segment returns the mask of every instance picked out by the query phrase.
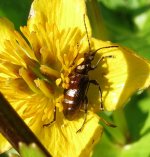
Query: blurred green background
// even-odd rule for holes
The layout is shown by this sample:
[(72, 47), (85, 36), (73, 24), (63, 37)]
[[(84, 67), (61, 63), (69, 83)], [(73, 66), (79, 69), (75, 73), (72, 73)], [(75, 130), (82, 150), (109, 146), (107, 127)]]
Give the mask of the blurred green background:
[[(88, 12), (93, 30), (93, 35), (97, 38), (105, 40), (110, 40), (113, 42), (119, 43), (132, 49), (136, 52), (141, 56), (145, 58), (150, 59), (150, 0), (94, 0), (90, 1), (87, 1)], [(126, 105), (124, 109), (115, 112), (111, 115), (109, 120), (112, 120), (115, 125), (119, 126), (116, 128), (104, 127), (104, 133), (101, 141), (97, 145), (94, 150), (93, 157), (136, 157), (150, 157), (150, 88), (141, 93), (135, 93), (135, 94)], [(109, 117), (103, 114), (106, 120)]]
[[(87, 6), (88, 14), (90, 19), (94, 37), (105, 40), (111, 40), (112, 42), (116, 42), (128, 47), (136, 51), (140, 55), (150, 60), (150, 0), (87, 0)], [(119, 127), (116, 128), (110, 128), (105, 126), (104, 133), (100, 142), (96, 146), (94, 150), (93, 157), (136, 157), (150, 157), (150, 90), (149, 88), (141, 93), (135, 93), (135, 94), (126, 105), (124, 109), (117, 111), (110, 115), (109, 120), (113, 120), (111, 121)], [(28, 14), (30, 8), (31, 0), (0, 0), (0, 17), (6, 17), (12, 21), (15, 25), (18, 30), (20, 25), (25, 25), (27, 20)], [(105, 114), (101, 115), (107, 119), (109, 117)], [(1, 157), (7, 157), (4, 153)]]

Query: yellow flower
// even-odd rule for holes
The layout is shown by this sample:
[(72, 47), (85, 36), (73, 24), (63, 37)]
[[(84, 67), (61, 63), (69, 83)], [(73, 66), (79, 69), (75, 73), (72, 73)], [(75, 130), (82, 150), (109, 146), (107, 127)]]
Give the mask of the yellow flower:
[[(11, 104), (37, 136), (40, 140), (53, 156), (59, 157), (64, 156), (69, 157), (86, 156), (90, 156), (92, 149), (95, 144), (99, 140), (102, 133), (102, 128), (98, 123), (100, 118), (92, 111), (99, 109), (100, 100), (98, 90), (92, 89), (94, 87), (90, 87), (89, 92), (89, 108), (86, 122), (82, 131), (78, 133), (75, 132), (81, 127), (83, 121), (83, 117), (70, 121), (65, 118), (62, 111), (63, 107), (61, 102), (63, 98), (63, 90), (68, 87), (69, 81), (69, 77), (68, 76), (74, 68), (84, 60), (84, 54), (89, 51), (88, 41), (84, 21), (83, 15), (85, 15), (86, 26), (92, 51), (97, 50), (98, 48), (112, 45), (116, 45), (109, 42), (100, 41), (91, 37), (91, 30), (86, 11), (84, 0), (34, 0), (31, 9), (27, 26), (21, 27), (22, 36), (19, 32), (14, 30), (13, 24), (9, 21), (5, 19), (0, 19), (0, 90), (5, 96)], [(95, 63), (100, 57), (112, 55), (114, 58), (106, 58), (99, 63), (98, 68), (90, 72), (90, 78), (98, 80), (100, 84), (102, 92), (102, 97), (105, 109), (110, 111), (115, 110), (123, 105), (131, 95), (136, 91), (148, 87), (150, 83), (150, 66), (147, 61), (137, 56), (130, 50), (120, 47), (100, 49), (95, 56)], [(0, 137), (0, 147), (1, 151), (6, 150), (8, 145), (1, 135)], [(54, 107), (57, 106), (57, 111), (56, 122), (47, 127), (43, 127), (43, 125), (52, 122), (54, 115)]]

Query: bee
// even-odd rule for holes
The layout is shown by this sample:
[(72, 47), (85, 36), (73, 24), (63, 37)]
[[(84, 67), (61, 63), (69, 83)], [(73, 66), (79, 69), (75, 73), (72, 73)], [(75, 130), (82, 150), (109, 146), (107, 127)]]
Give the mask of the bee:
[[(99, 59), (95, 65), (92, 65), (92, 61), (93, 61), (95, 56), (97, 52), (103, 49), (115, 48), (119, 46), (109, 46), (98, 48), (97, 50), (93, 51), (91, 51), (91, 46), (89, 40), (88, 33), (85, 21), (85, 14), (84, 16), (84, 23), (87, 37), (89, 46), (89, 51), (86, 53), (84, 53), (84, 61), (80, 64), (75, 67), (69, 75), (68, 77), (70, 81), (67, 89), (64, 89), (64, 98), (62, 102), (63, 108), (63, 113), (66, 119), (70, 120), (70, 121), (75, 119), (76, 116), (83, 107), (84, 111), (84, 120), (80, 129), (76, 131), (79, 132), (83, 129), (84, 125), (86, 122), (88, 107), (88, 99), (87, 95), (89, 88), (90, 84), (92, 84), (98, 87), (99, 92), (99, 96), (101, 100), (100, 103), (100, 110), (104, 110), (103, 102), (102, 97), (102, 92), (99, 83), (95, 80), (91, 80), (89, 77), (89, 71), (95, 70), (100, 62), (105, 58), (113, 58), (113, 56), (104, 56)], [(102, 121), (106, 124), (110, 126), (115, 127), (115, 125), (111, 124), (112, 123), (106, 122), (103, 118)], [(56, 119), (56, 108), (55, 106), (54, 114), (54, 118), (52, 122), (51, 123), (55, 121)], [(47, 125), (46, 123), (45, 126)]]

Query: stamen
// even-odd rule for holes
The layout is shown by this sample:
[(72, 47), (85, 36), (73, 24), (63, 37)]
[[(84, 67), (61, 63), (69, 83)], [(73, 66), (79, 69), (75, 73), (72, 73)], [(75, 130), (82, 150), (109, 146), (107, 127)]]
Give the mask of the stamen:
[(41, 73), (47, 75), (51, 77), (55, 77), (56, 78), (60, 77), (60, 73), (57, 71), (53, 69), (52, 68), (45, 65), (41, 65), (40, 68)]
[(26, 68), (21, 68), (19, 71), (20, 76), (21, 76), (28, 85), (31, 90), (36, 93), (40, 93), (40, 89), (39, 91), (35, 84), (34, 82), (34, 78), (32, 78), (32, 76), (30, 72), (26, 70), (24, 69)]
[(38, 79), (34, 80), (34, 81), (36, 85), (47, 97), (52, 98), (53, 96), (54, 90), (52, 86), (51, 86), (46, 82), (42, 80)]

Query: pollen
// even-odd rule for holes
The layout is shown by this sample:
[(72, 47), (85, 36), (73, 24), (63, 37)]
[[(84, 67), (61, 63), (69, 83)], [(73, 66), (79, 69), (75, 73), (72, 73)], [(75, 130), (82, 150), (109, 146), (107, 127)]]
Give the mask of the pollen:
[[(0, 69), (3, 72), (0, 74), (1, 80), (8, 78), (8, 81), (4, 81), (3, 83), (8, 86), (12, 89), (22, 89), (22, 93), (30, 94), (29, 99), (31, 103), (33, 97), (37, 94), (40, 98), (43, 95), (46, 99), (50, 99), (51, 102), (49, 107), (51, 111), (45, 110), (49, 116), (48, 116), (47, 120), (45, 115), (42, 119), (43, 123), (47, 123), (51, 118), (52, 120), (54, 107), (56, 106), (60, 107), (59, 110), (62, 111), (62, 107), (61, 103), (62, 99), (56, 99), (63, 96), (63, 89), (67, 89), (69, 85), (70, 80), (68, 76), (75, 67), (80, 64), (84, 61), (84, 54), (88, 48), (88, 44), (84, 44), (86, 40), (86, 34), (76, 27), (72, 29), (60, 30), (57, 27), (55, 23), (50, 24), (50, 23), (46, 21), (45, 26), (39, 23), (38, 28), (35, 24), (33, 32), (28, 26), (20, 27), (22, 35), (18, 32), (12, 29), (10, 33), (13, 38), (5, 40), (5, 46), (3, 52), (4, 53), (0, 53), (0, 58), (1, 62)], [(30, 118), (34, 115), (35, 111), (30, 113), (32, 110), (30, 105), (24, 107), (24, 110), (21, 109), (20, 105), (14, 105), (21, 111), (22, 117), (26, 118)]]

